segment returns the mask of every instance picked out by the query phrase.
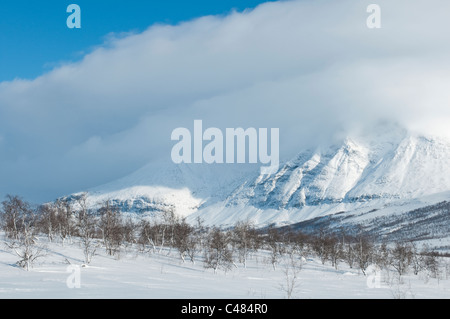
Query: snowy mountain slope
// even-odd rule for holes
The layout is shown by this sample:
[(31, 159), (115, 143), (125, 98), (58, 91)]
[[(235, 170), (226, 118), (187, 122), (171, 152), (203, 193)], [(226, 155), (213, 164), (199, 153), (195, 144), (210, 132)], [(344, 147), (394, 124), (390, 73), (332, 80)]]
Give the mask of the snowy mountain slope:
[(318, 228), (330, 233), (352, 235), (357, 236), (362, 232), (366, 235), (380, 242), (391, 241), (412, 241), (425, 243), (430, 245), (436, 249), (447, 252), (450, 248), (450, 223), (448, 223), (450, 215), (450, 192), (444, 192), (409, 201), (397, 201), (381, 206), (372, 206), (370, 209), (362, 207), (352, 211), (322, 216), (281, 227), (287, 230), (300, 230), (304, 233), (316, 233)]
[[(199, 216), (209, 225), (233, 225), (237, 220), (249, 219), (262, 226), (272, 223), (288, 224), (341, 212), (366, 212), (375, 209), (389, 213), (385, 208), (391, 205), (401, 208), (412, 203), (411, 210), (435, 203), (421, 200), (427, 196), (450, 191), (450, 141), (443, 139), (415, 134), (394, 125), (385, 125), (369, 132), (348, 135), (340, 141), (301, 152), (294, 158), (283, 163), (274, 175), (260, 175), (258, 166), (192, 164), (152, 163), (121, 179), (89, 190), (89, 203), (94, 206), (108, 199), (124, 212), (143, 213), (156, 213), (170, 209), (192, 222)], [(442, 201), (448, 198), (438, 198)]]
[(181, 216), (186, 216), (196, 211), (202, 206), (222, 199), (241, 183), (241, 179), (246, 177), (243, 173), (250, 168), (242, 166), (238, 167), (231, 166), (221, 167), (211, 165), (197, 164), (189, 165), (183, 164), (177, 165), (170, 162), (163, 163), (151, 163), (133, 173), (113, 182), (87, 190), (89, 206), (95, 207), (107, 201), (120, 208), (122, 212), (144, 213), (171, 210)]
[(374, 206), (378, 209), (390, 204), (402, 206), (417, 199), (420, 207), (420, 199), (428, 195), (437, 194), (450, 190), (450, 142), (444, 139), (427, 137), (411, 133), (399, 128), (374, 134), (346, 138), (341, 143), (303, 152), (280, 168), (277, 173), (271, 176), (259, 176), (253, 180), (248, 181), (233, 193), (222, 203), (195, 213), (190, 218), (202, 217), (211, 224), (231, 224), (238, 218), (249, 218), (260, 224), (276, 223), (287, 224), (326, 215), (363, 209)]
[(387, 145), (383, 143), (376, 144), (376, 140), (347, 138), (339, 145), (333, 145), (325, 149), (303, 152), (296, 158), (288, 162), (273, 176), (260, 176), (233, 195), (227, 200), (227, 205), (240, 204), (244, 203), (258, 207), (267, 207), (279, 209), (290, 208), (300, 208), (304, 206), (315, 206), (324, 204), (362, 201), (362, 202), (377, 198), (396, 199), (412, 198), (440, 192), (450, 189), (450, 174), (442, 174), (450, 171), (450, 143), (444, 140), (434, 139), (404, 133), (402, 138)]

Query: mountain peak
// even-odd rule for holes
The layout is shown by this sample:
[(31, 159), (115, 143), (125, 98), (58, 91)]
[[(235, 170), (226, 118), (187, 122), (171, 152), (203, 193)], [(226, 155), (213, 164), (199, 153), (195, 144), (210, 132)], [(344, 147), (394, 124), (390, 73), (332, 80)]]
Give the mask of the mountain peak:
[(313, 214), (325, 214), (335, 212), (338, 207), (363, 206), (381, 202), (386, 203), (400, 199), (408, 200), (450, 190), (450, 141), (409, 132), (398, 125), (385, 123), (380, 126), (353, 132), (332, 143), (303, 151), (281, 165), (277, 172), (271, 175), (261, 175), (258, 167), (241, 165), (152, 163), (121, 179), (89, 190), (89, 197), (92, 205), (109, 199), (125, 212), (150, 213), (171, 209), (181, 216), (200, 216), (206, 220), (219, 223), (229, 222), (241, 218), (262, 217), (265, 213), (274, 217), (274, 212), (283, 213), (295, 214), (295, 219)]

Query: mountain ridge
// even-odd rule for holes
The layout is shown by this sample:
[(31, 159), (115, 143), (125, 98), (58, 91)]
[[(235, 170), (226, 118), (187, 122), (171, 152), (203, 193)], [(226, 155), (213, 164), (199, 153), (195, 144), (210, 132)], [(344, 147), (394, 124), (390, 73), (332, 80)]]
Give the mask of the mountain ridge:
[(379, 209), (385, 205), (405, 205), (409, 202), (431, 195), (444, 193), (450, 190), (450, 140), (410, 132), (398, 126), (386, 125), (369, 133), (348, 135), (340, 141), (304, 150), (294, 157), (282, 163), (276, 173), (262, 176), (256, 166), (195, 164), (151, 163), (122, 179), (88, 190), (90, 206), (94, 206), (107, 200), (112, 201), (123, 213), (153, 214), (170, 209), (191, 222), (200, 217), (209, 225), (227, 226), (243, 219), (252, 219), (256, 225), (263, 226), (272, 223), (287, 224), (344, 211), (349, 212), (374, 207)]

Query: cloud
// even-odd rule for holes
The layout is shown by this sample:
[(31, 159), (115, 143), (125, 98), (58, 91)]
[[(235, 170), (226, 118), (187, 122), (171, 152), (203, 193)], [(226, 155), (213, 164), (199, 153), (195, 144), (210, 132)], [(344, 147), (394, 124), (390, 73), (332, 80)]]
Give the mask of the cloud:
[(0, 193), (18, 193), (34, 200), (49, 200), (64, 194), (85, 189), (120, 177), (151, 161), (170, 160), (170, 132), (179, 126), (192, 127), (194, 119), (202, 119), (205, 125), (217, 127), (279, 127), (282, 155), (288, 156), (304, 147), (330, 138), (339, 130), (385, 118), (394, 120), (414, 129), (444, 133), (449, 117), (449, 22), (446, 16), (450, 3), (443, 1), (377, 1), (382, 10), (382, 29), (368, 29), (366, 25), (368, 1), (289, 1), (265, 3), (252, 10), (231, 13), (224, 16), (208, 16), (176, 25), (152, 25), (143, 33), (113, 36), (79, 62), (62, 65), (33, 80), (18, 80), (0, 83)]

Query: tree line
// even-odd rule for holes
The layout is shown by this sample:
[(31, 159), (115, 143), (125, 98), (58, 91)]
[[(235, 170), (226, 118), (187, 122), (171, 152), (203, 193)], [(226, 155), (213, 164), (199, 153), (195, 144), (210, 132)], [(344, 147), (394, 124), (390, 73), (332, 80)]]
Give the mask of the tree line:
[(64, 199), (34, 207), (20, 197), (7, 195), (0, 208), (0, 224), (5, 236), (5, 245), (18, 256), (17, 264), (28, 271), (37, 259), (45, 256), (47, 251), (38, 240), (38, 236), (46, 236), (50, 242), (58, 242), (62, 245), (73, 244), (76, 240), (83, 252), (85, 264), (89, 264), (100, 248), (109, 255), (119, 257), (124, 250), (133, 247), (142, 253), (171, 255), (177, 254), (182, 262), (202, 262), (205, 268), (212, 269), (216, 272), (220, 269), (226, 271), (238, 267), (247, 267), (248, 261), (258, 252), (262, 252), (269, 264), (276, 270), (282, 260), (291, 260), (291, 265), (300, 265), (294, 260), (305, 260), (309, 258), (317, 258), (323, 264), (329, 264), (337, 269), (341, 263), (346, 263), (350, 268), (359, 269), (365, 276), (370, 265), (375, 265), (382, 269), (391, 269), (402, 275), (411, 272), (417, 275), (421, 272), (426, 272), (433, 277), (439, 277), (441, 254), (427, 246), (419, 247), (413, 242), (378, 243), (362, 232), (356, 235), (350, 235), (343, 233), (328, 233), (323, 229), (307, 234), (297, 230), (280, 229), (275, 227), (257, 228), (249, 221), (242, 221), (227, 229), (205, 226), (199, 218), (195, 224), (190, 224), (170, 210), (162, 212), (153, 218), (124, 218), (119, 209), (106, 201), (94, 209), (89, 208), (86, 194), (82, 194), (73, 200)]

